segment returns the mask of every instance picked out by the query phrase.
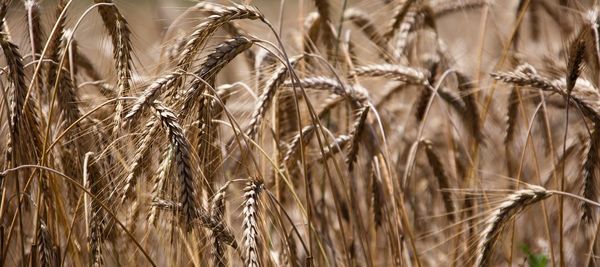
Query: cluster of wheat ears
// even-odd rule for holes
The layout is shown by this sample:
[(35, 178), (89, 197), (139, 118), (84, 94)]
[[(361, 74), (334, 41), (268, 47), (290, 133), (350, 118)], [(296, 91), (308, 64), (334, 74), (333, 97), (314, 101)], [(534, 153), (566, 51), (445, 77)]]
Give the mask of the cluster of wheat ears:
[[(512, 266), (532, 260), (531, 250), (554, 266), (593, 266), (600, 251), (598, 188), (600, 169), (600, 19), (597, 0), (375, 0), (365, 1), (333, 0), (192, 2), (189, 8), (154, 7), (158, 12), (181, 11), (176, 15), (153, 18), (159, 30), (136, 31), (144, 16), (126, 12), (149, 2), (99, 0), (77, 1), (0, 0), (0, 148), (0, 266)], [(87, 41), (95, 36), (104, 42)]]

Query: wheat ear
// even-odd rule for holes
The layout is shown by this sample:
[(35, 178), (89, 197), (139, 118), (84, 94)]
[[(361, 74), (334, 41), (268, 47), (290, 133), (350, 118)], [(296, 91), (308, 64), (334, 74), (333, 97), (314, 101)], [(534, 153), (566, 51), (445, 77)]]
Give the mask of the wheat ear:
[(425, 83), (430, 75), (426, 71), (400, 65), (394, 64), (374, 64), (372, 65), (368, 65), (357, 67), (353, 69), (350, 75), (352, 76), (381, 77), (388, 78), (404, 82), (409, 84), (413, 84), (420, 85)]
[(184, 70), (188, 69), (193, 59), (205, 44), (208, 39), (220, 26), (233, 20), (247, 19), (254, 20), (261, 19), (259, 20), (264, 20), (263, 16), (256, 8), (249, 6), (235, 4), (232, 6), (226, 7), (221, 10), (216, 11), (214, 15), (209, 16), (206, 21), (196, 26), (193, 33), (189, 36), (187, 41), (180, 56), (178, 67)]
[[(287, 65), (281, 65), (276, 69), (274, 73), (271, 77), (265, 84), (263, 92), (259, 98), (258, 102), (255, 109), (252, 114), (248, 134), (249, 138), (254, 139), (259, 130), (262, 121), (276, 94), (279, 87), (283, 84), (285, 80), (288, 76), (289, 72), (294, 70), (288, 70)], [(290, 58), (290, 63), (293, 68), (301, 57), (302, 56), (297, 56), (291, 59)]]
[(354, 163), (356, 162), (358, 154), (359, 146), (362, 134), (366, 126), (366, 122), (368, 113), (370, 108), (369, 106), (365, 106), (358, 110), (358, 115), (354, 122), (351, 133), (350, 134), (351, 140), (348, 144), (348, 153), (346, 158), (346, 162), (349, 171), (353, 171), (354, 167)]
[(450, 187), (449, 179), (441, 160), (437, 153), (434, 150), (432, 141), (427, 140), (422, 141), (425, 145), (425, 149), (426, 155), (435, 175), (437, 179), (438, 184), (446, 210), (447, 216), (449, 221), (454, 221), (454, 214), (455, 208), (453, 200), (452, 202), (451, 192), (447, 191)]
[[(598, 193), (597, 186), (598, 179), (597, 175), (598, 167), (598, 162), (600, 159), (599, 151), (600, 147), (600, 124), (594, 122), (594, 128), (589, 140), (587, 148), (587, 153), (583, 165), (582, 171), (583, 183), (582, 194), (585, 198), (596, 201)], [(588, 202), (582, 202), (582, 219), (586, 222), (591, 223), (595, 218), (595, 212), (593, 212), (592, 207)]]
[(494, 246), (499, 237), (504, 226), (519, 213), (527, 207), (551, 196), (551, 193), (547, 191), (543, 188), (538, 186), (529, 186), (529, 188), (517, 191), (506, 197), (499, 206), (495, 208), (488, 218), (484, 229), (480, 235), (475, 265), (481, 267), (489, 266)]
[(262, 182), (258, 181), (251, 181), (244, 189), (244, 195), (245, 199), (243, 213), (244, 217), (243, 224), (243, 236), (245, 265), (249, 267), (256, 267), (260, 266), (259, 244), (260, 240), (258, 228), (258, 212), (259, 196), (263, 186)]
[[(98, 7), (98, 10), (104, 25), (111, 37), (113, 48), (113, 56), (117, 73), (117, 98), (121, 98), (126, 93), (130, 90), (130, 81), (132, 74), (132, 44), (130, 36), (130, 30), (127, 22), (117, 7), (113, 4), (108, 6), (104, 5)], [(123, 111), (123, 105), (122, 100), (118, 99), (115, 110), (113, 133), (118, 133), (121, 123), (121, 114)], [(113, 3), (113, 0), (93, 0), (97, 3)]]
[(183, 129), (178, 121), (177, 117), (174, 112), (159, 101), (154, 101), (152, 106), (167, 133), (167, 135), (174, 150), (175, 163), (176, 163), (180, 186), (180, 195), (179, 199), (182, 204), (182, 211), (185, 217), (188, 228), (186, 229), (190, 230), (191, 222), (197, 217), (198, 205), (196, 199), (195, 184), (192, 167), (192, 163), (191, 146), (187, 138), (185, 137)]
[(198, 97), (204, 92), (205, 84), (202, 80), (211, 83), (218, 72), (225, 66), (234, 59), (237, 55), (251, 47), (254, 41), (243, 36), (238, 36), (228, 40), (216, 47), (214, 51), (208, 55), (206, 59), (200, 67), (194, 74), (196, 77), (184, 94), (181, 100), (181, 114), (188, 114), (188, 111), (193, 107), (194, 103), (198, 101)]

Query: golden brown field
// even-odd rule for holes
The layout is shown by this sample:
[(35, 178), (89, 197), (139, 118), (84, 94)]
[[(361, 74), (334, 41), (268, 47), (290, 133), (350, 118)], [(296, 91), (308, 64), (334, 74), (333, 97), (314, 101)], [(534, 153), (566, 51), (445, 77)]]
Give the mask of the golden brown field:
[(597, 0), (259, 0), (232, 1), (0, 0), (0, 266), (530, 266), (600, 266), (599, 214), (600, 144), (600, 5)]

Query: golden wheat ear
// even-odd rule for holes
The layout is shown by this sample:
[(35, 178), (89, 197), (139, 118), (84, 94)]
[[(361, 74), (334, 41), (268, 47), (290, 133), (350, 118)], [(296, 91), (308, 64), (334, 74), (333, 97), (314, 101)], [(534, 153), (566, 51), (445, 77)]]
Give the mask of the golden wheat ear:
[(506, 197), (492, 212), (488, 217), (486, 221), (484, 230), (480, 233), (475, 265), (480, 267), (489, 266), (493, 252), (494, 246), (500, 235), (504, 227), (517, 215), (526, 208), (534, 204), (551, 196), (553, 194), (540, 186), (530, 186), (526, 189), (520, 190), (513, 193)]
[(194, 72), (194, 79), (179, 101), (178, 106), (181, 106), (180, 112), (183, 116), (187, 116), (189, 112), (195, 105), (199, 98), (205, 90), (206, 86), (205, 82), (210, 83), (208, 84), (214, 83), (215, 76), (240, 53), (250, 48), (254, 43), (256, 41), (243, 36), (237, 36), (237, 37), (227, 40), (215, 48), (213, 52), (209, 54), (198, 70)]
[(184, 223), (189, 231), (192, 227), (192, 222), (198, 215), (198, 203), (196, 193), (196, 184), (194, 174), (192, 167), (192, 149), (188, 140), (185, 135), (183, 130), (174, 112), (159, 101), (154, 101), (152, 107), (156, 112), (158, 118), (161, 122), (169, 138), (173, 151), (180, 188), (179, 199), (182, 205), (182, 211), (185, 219)]
[(189, 69), (191, 63), (194, 58), (204, 46), (211, 35), (221, 26), (231, 21), (244, 19), (255, 20), (264, 20), (264, 17), (256, 8), (248, 6), (236, 4), (232, 6), (223, 8), (222, 10), (215, 10), (214, 14), (208, 17), (206, 21), (201, 23), (195, 27), (194, 32), (190, 34), (184, 47), (180, 55), (178, 63), (178, 67), (185, 71)]
[(120, 98), (130, 92), (132, 72), (132, 44), (130, 28), (127, 21), (112, 0), (95, 0), (96, 3), (112, 4), (110, 5), (102, 5), (98, 6), (98, 11), (102, 19), (104, 25), (111, 38), (113, 49), (113, 56), (117, 73), (117, 90), (116, 95), (117, 99), (114, 118), (114, 122), (113, 134), (118, 134), (122, 122), (123, 102)]
[(260, 195), (263, 185), (261, 181), (250, 181), (244, 189), (244, 199), (245, 197), (243, 213), (244, 218), (243, 221), (243, 234), (244, 260), (246, 266), (256, 267), (260, 266), (260, 239), (258, 226), (259, 224), (259, 210), (258, 210)]
[[(278, 90), (283, 84), (285, 80), (288, 76), (291, 70), (288, 70), (287, 65), (280, 65), (275, 71), (269, 80), (265, 84), (263, 92), (260, 96), (255, 108), (252, 114), (248, 132), (247, 134), (249, 138), (254, 139), (258, 133), (262, 120), (270, 106), (276, 95)], [(296, 64), (302, 57), (302, 55), (290, 59), (290, 64), (293, 68)]]

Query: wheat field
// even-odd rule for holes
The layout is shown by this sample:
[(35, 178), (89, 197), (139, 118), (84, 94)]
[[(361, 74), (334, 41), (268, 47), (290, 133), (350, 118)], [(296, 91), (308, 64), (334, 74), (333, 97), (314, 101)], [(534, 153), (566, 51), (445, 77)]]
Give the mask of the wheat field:
[(596, 0), (230, 0), (200, 1), (172, 0), (0, 0), (0, 247), (0, 266), (454, 266), (600, 266), (600, 198), (600, 3)]

